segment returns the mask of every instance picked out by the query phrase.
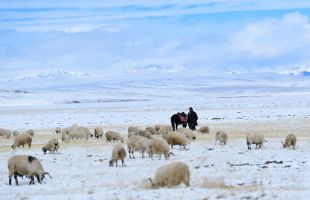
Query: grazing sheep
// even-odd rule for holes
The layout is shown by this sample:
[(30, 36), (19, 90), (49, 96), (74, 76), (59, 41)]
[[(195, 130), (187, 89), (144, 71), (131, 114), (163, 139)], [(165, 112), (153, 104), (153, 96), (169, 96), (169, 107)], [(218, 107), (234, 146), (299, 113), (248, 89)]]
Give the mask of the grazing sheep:
[(222, 144), (226, 145), (228, 137), (227, 133), (223, 131), (217, 131), (215, 141), (215, 146), (216, 144), (216, 143), (219, 139), (220, 143), (221, 144)]
[(96, 128), (95, 126), (94, 133), (95, 136), (98, 140), (98, 138), (102, 138), (102, 137), (104, 133), (103, 129), (99, 126), (97, 126)]
[(190, 173), (188, 165), (182, 162), (174, 162), (163, 166), (158, 169), (155, 176), (153, 180), (150, 177), (149, 180), (151, 183), (153, 188), (166, 187), (170, 187), (177, 186), (183, 183), (188, 187), (190, 186)]
[(129, 132), (128, 134), (128, 138), (134, 135), (137, 135), (148, 138), (148, 139), (152, 138), (153, 135), (148, 131), (147, 130), (137, 129), (137, 130)]
[(41, 163), (37, 158), (31, 156), (21, 155), (17, 155), (10, 157), (8, 161), (9, 179), (9, 185), (11, 185), (11, 181), (13, 174), (15, 179), (16, 185), (18, 185), (18, 184), (17, 176), (25, 176), (31, 179), (29, 184), (34, 184), (34, 178), (35, 176), (40, 184), (41, 184), (43, 179), (44, 179), (45, 175), (49, 175), (51, 179), (52, 178), (48, 172), (45, 172)]
[(12, 134), (12, 132), (11, 131), (6, 129), (0, 128), (0, 136), (2, 136), (6, 139), (10, 139), (10, 138)]
[(112, 151), (112, 157), (110, 161), (109, 162), (109, 166), (112, 167), (113, 167), (114, 163), (116, 163), (116, 168), (117, 166), (118, 159), (119, 160), (123, 161), (122, 162), (122, 167), (124, 167), (125, 166), (124, 159), (126, 156), (126, 152), (124, 146), (122, 144), (118, 144), (115, 146), (114, 147)]
[(42, 150), (44, 153), (45, 155), (48, 150), (50, 152), (53, 153), (57, 152), (60, 146), (58, 139), (54, 139), (56, 138), (49, 140), (47, 144), (42, 148)]
[(160, 129), (162, 127), (160, 126), (162, 125), (155, 125), (154, 127), (157, 133)]
[(78, 140), (79, 139), (87, 139), (92, 136), (91, 132), (85, 127), (81, 127), (75, 124), (75, 125), (72, 126), (68, 128), (63, 129), (62, 132), (63, 132), (62, 139), (65, 139), (62, 141), (65, 141), (68, 136), (69, 140), (74, 139)]
[(249, 151), (251, 148), (251, 144), (256, 144), (256, 149), (264, 147), (263, 146), (263, 144), (265, 140), (264, 141), (264, 137), (261, 133), (253, 132), (249, 133), (246, 133), (246, 140)]
[(19, 136), (19, 131), (15, 130), (13, 131), (13, 135), (15, 138), (18, 134)]
[(112, 139), (114, 143), (116, 140), (117, 142), (120, 141), (123, 143), (124, 141), (123, 137), (121, 137), (121, 136), (118, 132), (112, 131), (108, 131), (104, 134), (106, 134), (106, 142), (111, 142)]
[(285, 139), (285, 140), (284, 144), (282, 141), (283, 147), (284, 148), (288, 148), (286, 147), (290, 148), (292, 146), (294, 150), (296, 145), (297, 140), (296, 136), (293, 134), (288, 134)]
[(32, 136), (34, 136), (34, 130), (32, 129), (30, 129), (25, 132)]
[(207, 126), (203, 126), (199, 128), (198, 132), (203, 133), (204, 133), (208, 134), (210, 131), (209, 127)]
[(135, 135), (134, 135), (130, 137), (127, 144), (129, 156), (130, 156), (130, 160), (132, 158), (131, 155), (132, 153), (133, 159), (135, 158), (134, 153), (136, 151), (141, 151), (142, 153), (142, 158), (144, 158), (144, 154), (147, 148), (148, 140), (147, 138), (141, 136)]
[(22, 146), (24, 147), (24, 145), (28, 144), (29, 149), (31, 146), (32, 140), (32, 136), (27, 133), (23, 133), (25, 134), (17, 135), (14, 140), (14, 145), (13, 143), (12, 147), (14, 150), (17, 146), (19, 149), (21, 145)]
[(184, 128), (182, 127), (183, 128), (178, 128), (178, 131), (185, 134), (186, 138), (189, 140), (195, 140), (196, 138), (196, 136), (195, 136), (193, 131), (189, 129)]
[(167, 142), (171, 146), (172, 150), (174, 145), (179, 145), (180, 147), (180, 149), (182, 145), (185, 150), (186, 148), (187, 143), (188, 145), (188, 141), (184, 133), (180, 132), (178, 130), (176, 131), (171, 131), (168, 133)]
[(128, 127), (128, 133), (135, 132), (136, 132), (140, 129), (137, 127)]
[(155, 137), (148, 141), (147, 151), (150, 157), (153, 159), (153, 155), (155, 154), (159, 154), (159, 159), (161, 159), (161, 155), (164, 154), (166, 160), (168, 159), (170, 154), (169, 151), (169, 145), (166, 140), (163, 139), (158, 137)]
[(168, 133), (170, 131), (172, 131), (172, 127), (170, 126), (161, 126), (158, 132), (160, 136), (161, 134), (162, 138), (167, 139)]
[(55, 130), (56, 134), (60, 134), (61, 132), (61, 128), (60, 127), (56, 127)]
[(149, 132), (153, 135), (155, 135), (157, 132), (155, 128), (153, 127), (146, 127), (146, 129), (145, 130)]

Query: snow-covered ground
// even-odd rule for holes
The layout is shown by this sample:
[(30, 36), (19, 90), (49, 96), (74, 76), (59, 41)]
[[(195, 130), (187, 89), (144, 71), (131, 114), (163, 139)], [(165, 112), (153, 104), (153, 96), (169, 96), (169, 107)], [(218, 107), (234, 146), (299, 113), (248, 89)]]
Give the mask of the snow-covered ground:
[[(209, 124), (212, 132), (208, 135), (199, 134), (197, 139), (188, 146), (189, 150), (180, 150), (178, 146), (172, 150), (175, 155), (168, 160), (159, 160), (157, 156), (153, 160), (149, 158), (142, 159), (140, 153), (136, 153), (136, 159), (131, 159), (127, 157), (125, 161), (126, 167), (109, 167), (108, 162), (114, 144), (107, 143), (103, 140), (95, 140), (76, 142), (63, 145), (59, 153), (44, 155), (40, 148), (47, 139), (57, 135), (48, 129), (38, 130), (34, 138), (34, 146), (30, 149), (26, 148), (13, 151), (9, 146), (13, 141), (1, 140), (0, 159), (4, 161), (0, 163), (0, 194), (3, 199), (53, 199), (57, 198), (66, 199), (294, 199), (306, 199), (310, 194), (310, 156), (309, 152), (310, 146), (310, 140), (308, 136), (309, 120), (298, 120), (275, 121), (261, 122), (241, 122), (217, 124)], [(43, 184), (28, 185), (29, 179), (20, 179), (20, 186), (15, 186), (14, 179), (12, 187), (8, 185), (7, 160), (11, 155), (25, 154), (35, 156), (41, 160), (46, 170), (52, 175), (53, 179), (46, 178)], [(181, 161), (189, 164), (191, 175), (191, 185), (188, 189), (183, 185), (173, 188), (151, 189), (147, 178), (154, 176), (157, 168), (173, 161)], [(267, 141), (263, 149), (255, 150), (247, 150), (243, 130), (245, 129), (253, 129), (264, 132)], [(298, 138), (296, 150), (281, 149), (281, 142), (287, 132), (295, 132)], [(227, 145), (214, 145), (215, 130), (222, 129), (227, 131), (230, 137)], [(117, 129), (126, 136), (126, 126), (121, 126)], [(109, 130), (114, 127), (104, 127)]]
[[(153, 76), (143, 76), (143, 73), (128, 76), (129, 71), (117, 78), (95, 78), (87, 74), (58, 72), (1, 81), (0, 96), (0, 127), (15, 130), (36, 129), (31, 149), (21, 149), (13, 151), (10, 147), (13, 141), (0, 138), (0, 199), (52, 199), (56, 198), (67, 199), (222, 199), (306, 199), (310, 194), (310, 153), (310, 140), (309, 136), (310, 124), (310, 79), (303, 77), (272, 75), (261, 78), (254, 76), (230, 75), (226, 77), (218, 77), (166, 75), (161, 71), (156, 76), (156, 69)], [(139, 154), (135, 160), (126, 159), (126, 167), (109, 168), (108, 163), (113, 145), (102, 140), (81, 141), (63, 145), (59, 153), (43, 155), (41, 148), (48, 139), (56, 136), (53, 129), (57, 126), (66, 127), (75, 123), (92, 128), (100, 124), (105, 130), (115, 130), (126, 136), (128, 126), (137, 126), (144, 127), (157, 124), (169, 124), (170, 116), (174, 113), (187, 110), (191, 105), (199, 116), (199, 125), (209, 125), (211, 129), (210, 135), (198, 135), (197, 140), (192, 142), (187, 151), (174, 149), (175, 156), (171, 157), (168, 161), (148, 158), (142, 159)], [(36, 156), (41, 160), (46, 170), (51, 173), (53, 179), (45, 179), (42, 185), (37, 184), (29, 186), (27, 179), (20, 180), (21, 186), (8, 186), (7, 160), (11, 155), (25, 154)], [(177, 160), (189, 164), (191, 175), (191, 187), (186, 188), (182, 185), (176, 188), (150, 189), (146, 179), (153, 176), (158, 167)], [(263, 149), (250, 151), (246, 148), (244, 132), (249, 129), (262, 132), (268, 141)], [(281, 149), (281, 142), (287, 133), (295, 133), (298, 138), (296, 150)], [(229, 141), (227, 146), (214, 145), (215, 132), (220, 129), (227, 131), (229, 135)]]

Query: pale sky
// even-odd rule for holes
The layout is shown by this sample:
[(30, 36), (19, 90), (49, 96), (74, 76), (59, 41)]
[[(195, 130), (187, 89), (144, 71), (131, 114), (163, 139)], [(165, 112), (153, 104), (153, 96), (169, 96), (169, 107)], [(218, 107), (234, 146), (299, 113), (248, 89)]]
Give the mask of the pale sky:
[(153, 64), (166, 66), (183, 65), (196, 70), (202, 69), (214, 72), (230, 71), (251, 72), (260, 72), (279, 71), (298, 66), (309, 68), (310, 62), (310, 1), (300, 0), (284, 0), (280, 1), (262, 0), (214, 0), (192, 1), (173, 0), (169, 1), (129, 0), (107, 1), (69, 1), (57, 0), (50, 1), (18, 0), (0, 2), (0, 69), (3, 74), (38, 72), (59, 69), (73, 71), (97, 73), (109, 73), (125, 70), (129, 68)]

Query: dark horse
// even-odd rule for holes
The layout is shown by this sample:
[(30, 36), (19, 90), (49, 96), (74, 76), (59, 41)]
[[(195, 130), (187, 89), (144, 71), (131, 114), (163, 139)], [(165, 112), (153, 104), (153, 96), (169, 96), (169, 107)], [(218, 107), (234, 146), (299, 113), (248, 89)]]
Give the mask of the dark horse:
[(187, 125), (187, 116), (184, 112), (180, 113), (178, 112), (177, 114), (173, 114), (171, 117), (171, 123), (173, 131), (177, 130), (177, 128), (179, 124), (183, 124), (182, 125), (185, 129)]

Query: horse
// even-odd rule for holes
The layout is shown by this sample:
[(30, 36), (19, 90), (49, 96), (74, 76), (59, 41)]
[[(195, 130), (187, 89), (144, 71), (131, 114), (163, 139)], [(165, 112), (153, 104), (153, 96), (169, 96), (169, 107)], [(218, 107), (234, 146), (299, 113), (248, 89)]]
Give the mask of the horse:
[(172, 115), (171, 118), (171, 123), (173, 131), (177, 130), (178, 125), (181, 124), (182, 124), (182, 125), (185, 129), (187, 125), (187, 116), (183, 111), (182, 113), (178, 112), (178, 113)]

